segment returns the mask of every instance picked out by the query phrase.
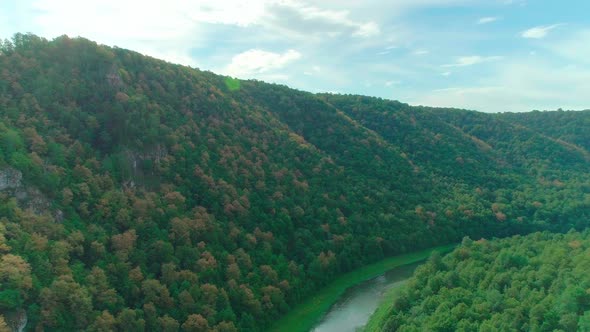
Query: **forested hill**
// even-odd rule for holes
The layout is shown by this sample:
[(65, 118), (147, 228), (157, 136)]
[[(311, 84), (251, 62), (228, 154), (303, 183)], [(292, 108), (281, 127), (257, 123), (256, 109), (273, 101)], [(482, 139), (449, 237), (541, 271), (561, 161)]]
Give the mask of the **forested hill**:
[(530, 114), (493, 115), (462, 110), (413, 107), (397, 102), (360, 96), (317, 95), (259, 81), (242, 81), (160, 61), (128, 50), (105, 47), (81, 38), (59, 37), (51, 42), (32, 35), (18, 34), (0, 46), (0, 312), (6, 322), (14, 327), (26, 315), (29, 329), (62, 330), (259, 331), (341, 273), (394, 254), (457, 241), (467, 235), (476, 238), (508, 235), (546, 229), (559, 231), (586, 227), (590, 205), (590, 159), (584, 127), (589, 112), (567, 112), (569, 121), (542, 121), (542, 116), (553, 117), (557, 112), (535, 113), (536, 121), (527, 120)]
[(388, 318), (382, 322), (378, 331), (590, 331), (590, 282), (588, 253), (590, 249), (590, 233), (586, 231), (582, 233), (572, 232), (565, 234), (538, 233), (493, 241), (482, 240), (474, 241), (466, 238), (460, 247), (446, 257), (432, 256), (427, 263), (417, 269), (413, 277), (408, 281), (407, 286), (398, 296), (391, 307)]
[(500, 118), (522, 125), (547, 136), (580, 146), (590, 152), (590, 130), (586, 130), (590, 127), (590, 110), (575, 112), (559, 110), (552, 112), (543, 112), (535, 111), (527, 113), (505, 113), (499, 114)]

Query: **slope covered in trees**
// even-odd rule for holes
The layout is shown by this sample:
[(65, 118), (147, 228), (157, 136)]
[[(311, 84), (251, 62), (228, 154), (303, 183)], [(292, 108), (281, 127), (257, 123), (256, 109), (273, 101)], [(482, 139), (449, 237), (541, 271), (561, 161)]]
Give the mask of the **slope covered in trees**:
[(432, 256), (426, 264), (418, 268), (403, 290), (395, 300), (389, 316), (382, 324), (382, 331), (590, 331), (590, 280), (588, 255), (590, 251), (590, 232), (577, 233), (572, 231), (566, 234), (537, 233), (492, 241), (473, 241), (467, 238), (455, 251), (444, 257)]
[(516, 123), (553, 138), (561, 140), (581, 147), (587, 151), (590, 151), (590, 132), (586, 129), (590, 127), (590, 110), (580, 111), (575, 112), (559, 110), (551, 112), (543, 111), (545, 112), (536, 111), (525, 113), (506, 113), (498, 114), (499, 118)]
[[(590, 189), (587, 174), (590, 164), (590, 154), (588, 150), (559, 139), (567, 129), (558, 125), (551, 129), (545, 129), (556, 135), (542, 134), (538, 130), (525, 127), (514, 120), (525, 122), (530, 113), (506, 114), (488, 114), (463, 110), (420, 107), (414, 107), (398, 102), (360, 96), (322, 95), (325, 100), (341, 110), (364, 126), (378, 133), (387, 141), (400, 148), (403, 155), (407, 156), (420, 174), (427, 175), (431, 184), (430, 191), (436, 193), (431, 199), (436, 200), (439, 207), (447, 205), (444, 216), (455, 221), (467, 215), (469, 220), (480, 217), (484, 221), (494, 216), (499, 220), (517, 220), (543, 224), (551, 229), (565, 231), (586, 222), (584, 218), (588, 213), (585, 209), (588, 203), (586, 196)], [(588, 112), (569, 112), (572, 116), (579, 115), (580, 121), (575, 127), (584, 128), (584, 119), (588, 117)], [(582, 141), (586, 131), (579, 130), (574, 139)], [(465, 223), (464, 227), (476, 227), (477, 223)], [(511, 229), (522, 226), (520, 222)], [(554, 113), (546, 112), (550, 117)]]
[(51, 42), (32, 35), (18, 34), (0, 48), (0, 313), (12, 326), (26, 312), (29, 329), (66, 330), (259, 331), (337, 275), (386, 256), (457, 241), (466, 235), (476, 238), (529, 232), (535, 230), (581, 228), (587, 226), (590, 186), (587, 150), (556, 134), (560, 129), (534, 130), (494, 115), (458, 110), (419, 108), (371, 97), (318, 95), (256, 81), (241, 81), (157, 60), (126, 50), (102, 46), (81, 38), (59, 37)]

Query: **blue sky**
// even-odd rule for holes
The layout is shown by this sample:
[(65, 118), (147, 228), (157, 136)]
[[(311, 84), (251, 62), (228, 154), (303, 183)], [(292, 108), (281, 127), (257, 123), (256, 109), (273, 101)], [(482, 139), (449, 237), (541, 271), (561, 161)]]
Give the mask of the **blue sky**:
[(0, 38), (9, 38), (16, 32), (31, 32), (50, 39), (61, 35), (82, 36), (104, 44), (127, 48), (169, 61), (246, 79), (251, 78), (284, 84), (307, 91), (363, 94), (398, 100), (416, 105), (459, 107), (489, 112), (590, 108), (590, 0), (559, 1), (507, 0), (333, 0), (315, 1), (293, 0), (171, 0), (163, 1), (141, 0), (104, 0), (100, 1), (60, 0), (0, 0)]

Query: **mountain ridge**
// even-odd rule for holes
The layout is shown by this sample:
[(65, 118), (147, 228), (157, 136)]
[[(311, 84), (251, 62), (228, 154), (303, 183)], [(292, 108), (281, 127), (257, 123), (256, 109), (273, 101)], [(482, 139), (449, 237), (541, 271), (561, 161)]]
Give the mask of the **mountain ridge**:
[[(467, 235), (477, 238), (509, 235), (540, 230), (564, 231), (587, 226), (590, 186), (586, 154), (557, 140), (584, 147), (584, 122), (557, 121), (566, 133), (537, 119), (529, 129), (527, 115), (490, 114), (450, 109), (418, 107), (378, 98), (349, 95), (315, 94), (257, 81), (241, 81), (169, 63), (126, 50), (103, 46), (82, 38), (59, 37), (51, 41), (29, 34), (18, 34), (0, 46), (0, 173), (13, 168), (23, 175), (22, 185), (37, 188), (49, 202), (48, 211), (30, 211), (25, 202), (5, 191), (0, 191), (0, 279), (8, 286), (0, 291), (0, 313), (26, 309), (31, 328), (109, 330), (261, 330), (339, 274), (388, 256), (457, 241)], [(579, 119), (586, 119), (589, 112), (580, 112)]]

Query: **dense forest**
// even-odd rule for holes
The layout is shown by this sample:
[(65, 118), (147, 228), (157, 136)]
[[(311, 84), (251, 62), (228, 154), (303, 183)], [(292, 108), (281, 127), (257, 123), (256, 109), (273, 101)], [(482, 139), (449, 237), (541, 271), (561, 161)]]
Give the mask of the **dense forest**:
[(491, 115), (473, 111), (414, 107), (399, 102), (353, 95), (314, 94), (258, 81), (243, 81), (161, 61), (127, 50), (103, 46), (82, 38), (59, 37), (51, 41), (29, 34), (18, 34), (0, 45), (0, 330), (26, 325), (26, 330), (153, 331), (260, 331), (340, 274), (388, 256), (459, 241), (465, 236), (476, 238), (586, 228), (590, 219), (590, 154), (587, 143), (589, 111)]
[(590, 262), (588, 258), (590, 251), (590, 230), (580, 233), (572, 231), (566, 234), (538, 233), (491, 241), (483, 240), (476, 241), (466, 238), (456, 250), (443, 258), (439, 255), (433, 255), (426, 264), (419, 267), (404, 289), (395, 300), (388, 319), (383, 322), (383, 331), (590, 331)]

